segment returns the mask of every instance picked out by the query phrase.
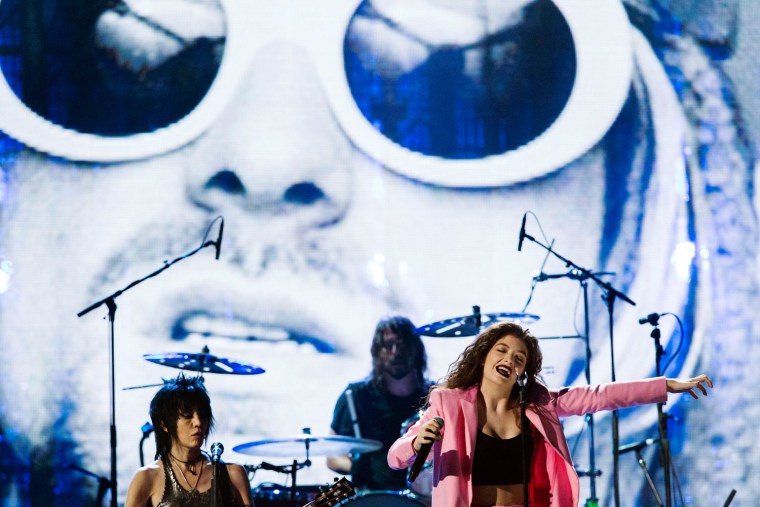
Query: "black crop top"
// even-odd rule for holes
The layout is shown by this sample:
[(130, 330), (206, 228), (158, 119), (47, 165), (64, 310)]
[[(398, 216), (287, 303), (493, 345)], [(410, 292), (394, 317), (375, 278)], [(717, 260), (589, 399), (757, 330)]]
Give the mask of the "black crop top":
[[(472, 471), (472, 485), (510, 485), (523, 483), (522, 442), (522, 435), (507, 439), (503, 439), (487, 435), (480, 430), (477, 435)], [(530, 430), (528, 436), (528, 455), (532, 455), (533, 441)], [(530, 480), (530, 465), (527, 471), (528, 483)]]

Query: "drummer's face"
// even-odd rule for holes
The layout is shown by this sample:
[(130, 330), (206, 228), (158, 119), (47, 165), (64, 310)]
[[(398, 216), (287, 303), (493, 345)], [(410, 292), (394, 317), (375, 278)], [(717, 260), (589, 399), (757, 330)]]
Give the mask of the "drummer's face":
[[(94, 456), (93, 468), (107, 470), (108, 344), (104, 308), (77, 320), (76, 312), (199, 245), (206, 226), (217, 213), (225, 216), (225, 235), (218, 263), (208, 249), (117, 298), (116, 339), (116, 380), (120, 471), (137, 468), (137, 444), (154, 389), (120, 392), (122, 387), (153, 383), (175, 372), (142, 360), (142, 353), (198, 352), (207, 344), (213, 354), (261, 365), (267, 372), (258, 376), (206, 375), (206, 382), (217, 417), (216, 437), (229, 447), (252, 440), (292, 435), (309, 425), (317, 434), (328, 431), (333, 403), (347, 382), (366, 376), (371, 364), (367, 348), (378, 318), (401, 311), (422, 322), (463, 314), (474, 302), (494, 311), (518, 308), (526, 291), (509, 291), (503, 281), (513, 281), (541, 259), (534, 255), (512, 260), (520, 214), (526, 209), (563, 211), (542, 215), (544, 229), (556, 232), (566, 255), (583, 261), (596, 258), (586, 245), (598, 243), (604, 183), (601, 152), (592, 151), (554, 176), (514, 188), (467, 192), (421, 185), (394, 173), (356, 148), (336, 122), (306, 51), (289, 44), (272, 44), (254, 54), (242, 85), (220, 118), (192, 145), (147, 161), (98, 168), (68, 164), (28, 152), (17, 162), (10, 181), (14, 207), (2, 218), (3, 253), (15, 262), (13, 289), (3, 300), (2, 338), (8, 360), (3, 367), (3, 401), (8, 401), (7, 423), (39, 443), (61, 411), (75, 401), (67, 426), (84, 456)], [(573, 240), (572, 222), (584, 223), (586, 244)], [(386, 362), (390, 371), (404, 367), (391, 349)], [(435, 378), (444, 374), (447, 363), (432, 372)], [(559, 289), (553, 301), (570, 299)]]
[(404, 340), (397, 334), (391, 330), (387, 329), (383, 332), (383, 338), (382, 345), (379, 352), (382, 366), (384, 373), (395, 379), (400, 379), (406, 376), (411, 371), (413, 358), (411, 356), (408, 346)]

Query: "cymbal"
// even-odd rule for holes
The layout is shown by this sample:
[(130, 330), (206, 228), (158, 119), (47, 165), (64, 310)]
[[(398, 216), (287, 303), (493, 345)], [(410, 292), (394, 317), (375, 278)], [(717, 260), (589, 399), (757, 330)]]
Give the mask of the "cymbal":
[(520, 312), (510, 312), (482, 313), (476, 312), (471, 315), (446, 319), (439, 321), (417, 328), (417, 333), (425, 336), (434, 337), (461, 337), (474, 336), (478, 334), (487, 327), (499, 322), (512, 322), (522, 324), (533, 323), (541, 318), (536, 315)]
[(336, 435), (322, 436), (316, 436), (309, 434), (301, 434), (291, 438), (262, 440), (241, 444), (232, 449), (236, 452), (256, 456), (294, 458), (307, 453), (308, 446), (308, 456), (333, 456), (365, 453), (379, 450), (382, 446), (381, 441)]
[(218, 357), (210, 354), (208, 347), (204, 347), (203, 351), (199, 354), (193, 353), (185, 353), (143, 354), (145, 360), (161, 365), (185, 370), (198, 371), (202, 373), (211, 373), (245, 375), (254, 375), (266, 372), (263, 368), (247, 363), (229, 358)]

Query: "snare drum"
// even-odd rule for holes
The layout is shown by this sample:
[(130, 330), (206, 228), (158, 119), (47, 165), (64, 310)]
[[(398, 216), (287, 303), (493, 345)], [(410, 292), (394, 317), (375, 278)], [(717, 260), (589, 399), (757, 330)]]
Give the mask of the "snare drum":
[[(422, 500), (426, 500), (428, 504), (432, 496), (433, 482), (433, 461), (431, 460), (424, 464), (422, 469), (414, 482), (410, 482), (407, 475), (407, 488), (416, 495), (418, 495)], [(405, 435), (409, 428), (417, 422), (421, 416), (423, 412), (421, 411), (402, 422), (400, 434)]]
[(409, 493), (401, 491), (373, 491), (359, 494), (345, 504), (354, 507), (425, 507), (426, 504)]

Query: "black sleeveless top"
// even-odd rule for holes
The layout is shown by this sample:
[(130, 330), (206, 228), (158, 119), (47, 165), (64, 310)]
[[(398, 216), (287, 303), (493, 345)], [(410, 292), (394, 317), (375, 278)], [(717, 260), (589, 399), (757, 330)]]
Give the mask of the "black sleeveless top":
[[(522, 434), (508, 439), (493, 437), (479, 431), (477, 435), (472, 470), (472, 485), (504, 485), (523, 484), (523, 471)], [(530, 431), (528, 431), (527, 448), (528, 456), (531, 456), (533, 448), (533, 439)], [(527, 475), (528, 483), (530, 480), (530, 466), (528, 466)]]

